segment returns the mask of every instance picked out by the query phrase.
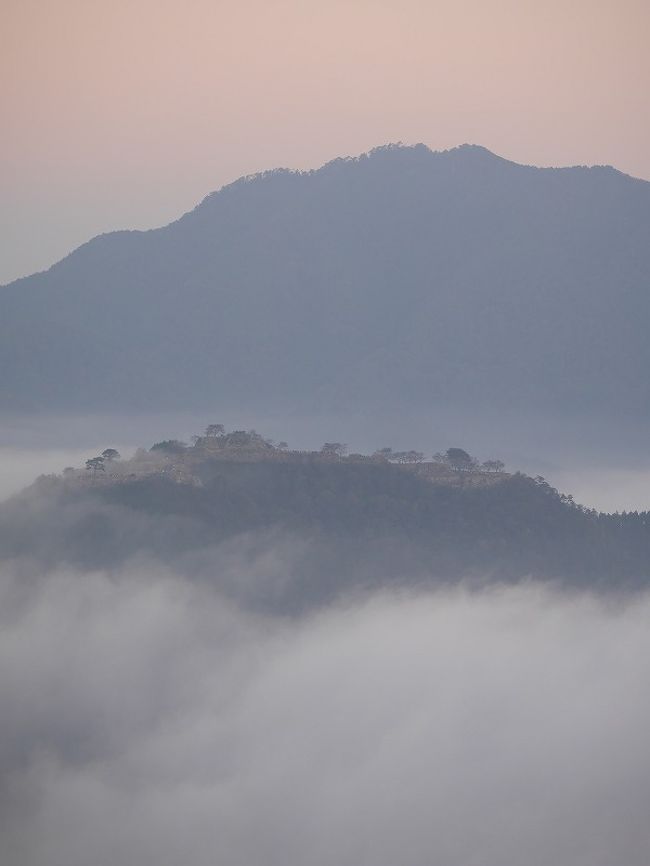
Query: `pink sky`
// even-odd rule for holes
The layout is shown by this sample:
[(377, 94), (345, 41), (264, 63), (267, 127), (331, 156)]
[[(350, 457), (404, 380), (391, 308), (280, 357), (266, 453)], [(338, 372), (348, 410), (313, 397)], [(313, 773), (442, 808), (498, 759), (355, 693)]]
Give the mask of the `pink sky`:
[(47, 266), (89, 237), (112, 228), (149, 227), (171, 221), (212, 190), (240, 175), (280, 165), (299, 168), (314, 167), (338, 155), (356, 154), (390, 141), (421, 142), (439, 150), (465, 142), (479, 143), (514, 161), (544, 165), (611, 164), (632, 175), (650, 179), (650, 3), (646, 0), (447, 0), (326, 0), (10, 0), (0, 0), (0, 245), (0, 282)]

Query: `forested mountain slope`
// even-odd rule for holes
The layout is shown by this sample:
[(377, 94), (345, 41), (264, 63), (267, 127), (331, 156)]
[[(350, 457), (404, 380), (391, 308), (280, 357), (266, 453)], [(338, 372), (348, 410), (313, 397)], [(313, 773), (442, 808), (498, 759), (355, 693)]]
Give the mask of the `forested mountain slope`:
[(443, 405), (501, 406), (610, 415), (613, 411), (647, 418), (650, 411), (650, 185), (608, 168), (539, 169), (508, 162), (475, 145), (438, 153), (421, 146), (381, 148), (357, 159), (337, 160), (313, 172), (276, 171), (236, 182), (207, 197), (196, 209), (167, 227), (147, 232), (120, 232), (99, 236), (47, 271), (0, 288), (0, 406), (12, 409), (108, 409), (228, 406), (302, 410)]
[(22, 494), (0, 505), (0, 562), (19, 563), (26, 574), (59, 567), (116, 569), (128, 562), (150, 564), (214, 584), (244, 603), (292, 611), (333, 599), (339, 594), (386, 586), (416, 587), (467, 579), (479, 583), (536, 579), (558, 581), (561, 585), (614, 591), (646, 586), (650, 580), (650, 518), (648, 514), (603, 515), (575, 505), (543, 482), (516, 473), (488, 486), (434, 484), (395, 465), (312, 461), (303, 463), (234, 463), (213, 461), (201, 486), (178, 483), (157, 475), (122, 483), (85, 487), (57, 478), (44, 478)]

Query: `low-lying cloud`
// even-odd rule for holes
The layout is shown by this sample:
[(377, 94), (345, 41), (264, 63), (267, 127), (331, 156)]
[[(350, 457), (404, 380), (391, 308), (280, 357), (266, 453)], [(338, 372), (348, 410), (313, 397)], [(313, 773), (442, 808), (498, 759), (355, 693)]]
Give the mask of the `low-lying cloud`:
[(646, 866), (650, 840), (646, 809), (650, 794), (650, 689), (650, 597), (623, 602), (556, 593), (536, 585), (472, 592), (461, 589), (423, 594), (378, 594), (359, 602), (292, 619), (244, 613), (205, 585), (183, 581), (162, 567), (128, 569), (123, 574), (58, 572), (26, 581), (5, 566), (0, 597), (0, 861), (7, 866), (189, 866), (339, 866), (343, 864), (480, 866), (612, 866)]

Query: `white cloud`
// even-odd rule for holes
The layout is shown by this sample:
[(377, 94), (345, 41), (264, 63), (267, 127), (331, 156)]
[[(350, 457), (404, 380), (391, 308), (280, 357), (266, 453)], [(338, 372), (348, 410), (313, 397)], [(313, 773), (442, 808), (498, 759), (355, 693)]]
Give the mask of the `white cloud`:
[(646, 815), (650, 784), (650, 755), (646, 743), (650, 717), (649, 598), (616, 604), (585, 596), (556, 595), (535, 585), (473, 593), (458, 591), (425, 595), (382, 596), (301, 619), (260, 618), (241, 613), (212, 593), (160, 571), (153, 573), (52, 575), (27, 591), (5, 573), (0, 601), (11, 614), (0, 639), (0, 702), (2, 706), (2, 862), (8, 866), (162, 866), (220, 864), (326, 866), (352, 863), (511, 866), (645, 864), (650, 841)]

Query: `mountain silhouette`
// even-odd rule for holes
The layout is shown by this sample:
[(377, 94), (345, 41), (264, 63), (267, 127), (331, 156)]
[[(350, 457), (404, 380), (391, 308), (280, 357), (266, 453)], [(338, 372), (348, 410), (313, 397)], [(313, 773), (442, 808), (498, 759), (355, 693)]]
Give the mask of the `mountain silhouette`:
[(345, 410), (349, 407), (480, 406), (575, 412), (598, 418), (618, 414), (646, 419), (650, 414), (650, 184), (607, 167), (543, 169), (511, 163), (473, 144), (438, 153), (420, 146), (384, 146), (358, 158), (337, 159), (312, 172), (277, 170), (241, 179), (206, 197), (195, 209), (168, 226), (150, 231), (116, 232), (96, 237), (48, 270), (0, 288), (0, 406), (6, 410), (84, 410), (177, 409), (225, 406)]

